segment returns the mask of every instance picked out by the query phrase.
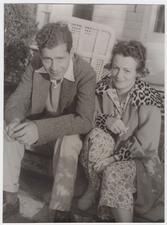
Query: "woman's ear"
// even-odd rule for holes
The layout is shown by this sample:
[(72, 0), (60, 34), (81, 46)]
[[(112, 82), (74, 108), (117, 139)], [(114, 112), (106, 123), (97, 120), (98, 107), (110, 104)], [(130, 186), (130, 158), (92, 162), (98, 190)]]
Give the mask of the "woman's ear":
[(141, 78), (141, 74), (137, 72), (136, 74), (136, 78)]

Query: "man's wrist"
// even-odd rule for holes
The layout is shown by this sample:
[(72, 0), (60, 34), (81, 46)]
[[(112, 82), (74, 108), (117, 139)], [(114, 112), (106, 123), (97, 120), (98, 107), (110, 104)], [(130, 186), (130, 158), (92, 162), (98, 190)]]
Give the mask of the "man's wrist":
[(14, 119), (9, 123), (20, 123), (20, 119), (18, 118), (16, 118)]
[(37, 125), (35, 122), (32, 122), (36, 130), (36, 139), (33, 144), (36, 144), (38, 141), (39, 137), (39, 133)]

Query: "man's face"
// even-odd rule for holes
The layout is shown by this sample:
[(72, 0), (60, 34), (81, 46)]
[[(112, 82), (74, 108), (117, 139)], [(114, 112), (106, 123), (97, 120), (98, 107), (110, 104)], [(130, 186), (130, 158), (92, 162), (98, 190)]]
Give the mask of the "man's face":
[(69, 65), (70, 59), (70, 53), (67, 52), (67, 47), (66, 43), (60, 43), (60, 44), (50, 49), (46, 47), (41, 50), (41, 57), (43, 65), (45, 69), (48, 73), (49, 75), (51, 80), (60, 80), (63, 78), (66, 71)]

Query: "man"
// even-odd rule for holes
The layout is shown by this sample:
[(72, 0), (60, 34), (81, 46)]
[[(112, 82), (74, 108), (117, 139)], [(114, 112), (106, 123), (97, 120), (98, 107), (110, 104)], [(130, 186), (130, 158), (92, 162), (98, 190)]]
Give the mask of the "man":
[(72, 36), (67, 25), (60, 23), (50, 23), (46, 25), (37, 33), (36, 40), (39, 50), (40, 59), (42, 63), (40, 68), (34, 69), (30, 63), (20, 83), (15, 91), (8, 100), (5, 109), (4, 155), (4, 179), (3, 183), (5, 203), (3, 209), (4, 217), (18, 211), (19, 209), (19, 200), (17, 196), (19, 185), (19, 178), (21, 167), (21, 161), (24, 155), (24, 150), (26, 146), (35, 146), (44, 144), (54, 142), (54, 156), (53, 160), (54, 168), (54, 181), (50, 204), (50, 209), (54, 210), (55, 216), (54, 222), (61, 222), (70, 221), (70, 208), (73, 195), (75, 181), (77, 169), (78, 156), (82, 147), (82, 143), (80, 136), (89, 132), (92, 127), (94, 109), (95, 87), (96, 82), (95, 73), (89, 64), (78, 56), (72, 54)]

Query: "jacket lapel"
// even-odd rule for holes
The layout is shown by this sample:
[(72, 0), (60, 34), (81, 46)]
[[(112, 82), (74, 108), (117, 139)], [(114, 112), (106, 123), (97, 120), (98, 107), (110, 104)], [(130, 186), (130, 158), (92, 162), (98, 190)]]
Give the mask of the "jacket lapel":
[(119, 145), (121, 141), (127, 140), (133, 133), (137, 126), (138, 122), (138, 109), (136, 107), (132, 106), (129, 99), (129, 103), (128, 103), (122, 118), (122, 120), (128, 129), (126, 133), (127, 134), (125, 134), (121, 136), (119, 136), (118, 140), (117, 138), (117, 143), (115, 148)]
[(47, 98), (50, 85), (50, 83), (49, 78), (47, 74), (40, 74), (35, 72), (34, 77), (33, 85), (32, 102), (31, 114), (41, 113), (44, 109), (45, 108), (46, 100)]
[[(41, 113), (44, 109), (46, 104), (46, 100), (48, 95), (50, 85), (50, 81), (47, 73), (41, 73), (35, 72), (34, 77), (33, 86), (32, 101), (31, 114)], [(59, 107), (59, 112), (62, 113), (65, 108), (71, 103), (76, 93), (76, 86), (75, 82), (68, 80), (65, 78), (64, 78), (62, 83), (60, 96)]]

